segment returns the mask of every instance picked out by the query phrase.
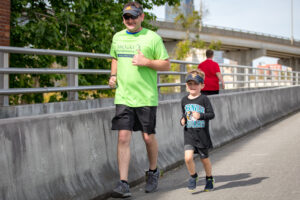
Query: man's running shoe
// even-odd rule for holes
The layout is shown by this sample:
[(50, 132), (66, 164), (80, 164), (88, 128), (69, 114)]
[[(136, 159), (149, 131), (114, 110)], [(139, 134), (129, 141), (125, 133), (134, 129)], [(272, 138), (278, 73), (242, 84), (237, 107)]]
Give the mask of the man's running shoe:
[(126, 198), (131, 196), (130, 189), (129, 191), (129, 186), (128, 184), (121, 181), (118, 181), (117, 185), (113, 190), (112, 195), (111, 193), (111, 197), (116, 198)]
[(145, 191), (146, 193), (150, 193), (156, 191), (158, 184), (159, 175), (160, 175), (159, 169), (157, 169), (157, 171), (155, 173), (151, 171), (147, 171), (146, 174), (146, 182)]

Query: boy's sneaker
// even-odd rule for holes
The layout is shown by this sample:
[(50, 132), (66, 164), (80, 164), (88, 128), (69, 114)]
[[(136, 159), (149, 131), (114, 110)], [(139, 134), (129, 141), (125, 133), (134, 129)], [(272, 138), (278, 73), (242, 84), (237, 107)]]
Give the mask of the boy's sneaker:
[(157, 171), (155, 173), (151, 171), (146, 171), (146, 182), (145, 191), (146, 193), (150, 193), (156, 191), (158, 184), (159, 175), (160, 175), (159, 169), (157, 169)]
[(111, 193), (111, 197), (116, 198), (126, 198), (131, 196), (130, 189), (129, 191), (129, 186), (128, 184), (121, 181), (118, 181), (117, 185), (113, 190), (112, 195)]
[(206, 179), (206, 184), (204, 190), (205, 192), (212, 191), (214, 188), (214, 182), (215, 182), (213, 178), (210, 178)]
[(187, 187), (189, 191), (194, 191), (196, 188), (197, 183), (198, 179), (198, 175), (196, 178), (190, 177), (190, 179), (188, 181), (188, 186)]

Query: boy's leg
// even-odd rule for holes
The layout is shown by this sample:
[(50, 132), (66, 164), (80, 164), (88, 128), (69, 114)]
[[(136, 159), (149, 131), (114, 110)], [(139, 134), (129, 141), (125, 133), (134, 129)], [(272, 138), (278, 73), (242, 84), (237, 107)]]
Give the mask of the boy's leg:
[(190, 175), (190, 177), (187, 184), (188, 190), (193, 191), (196, 189), (197, 184), (198, 176), (195, 170), (195, 164), (193, 156), (194, 154), (194, 150), (187, 150), (186, 148), (185, 153), (185, 162)]
[(205, 158), (201, 159), (201, 161), (205, 170), (206, 175), (207, 177), (211, 177), (212, 175), (212, 166), (209, 158)]
[(214, 189), (214, 178), (212, 176), (212, 166), (209, 158), (201, 158), (201, 161), (205, 170), (206, 176), (206, 184), (204, 190), (205, 192), (210, 191)]
[(196, 173), (195, 170), (195, 165), (193, 156), (194, 154), (194, 150), (185, 150), (185, 162), (190, 175), (194, 175)]

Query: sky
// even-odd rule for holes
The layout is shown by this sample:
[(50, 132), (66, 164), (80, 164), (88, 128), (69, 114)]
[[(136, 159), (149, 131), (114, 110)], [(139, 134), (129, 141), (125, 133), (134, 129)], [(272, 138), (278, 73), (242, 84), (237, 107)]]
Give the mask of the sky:
[[(272, 35), (289, 39), (291, 38), (291, 25), (292, 13), (291, 2), (293, 2), (293, 39), (300, 41), (300, 0), (202, 0), (203, 8), (208, 11), (204, 16), (203, 21), (204, 24), (229, 28), (240, 29), (242, 30)], [(159, 18), (164, 18), (165, 11), (163, 6), (161, 7), (155, 7), (152, 12)], [(267, 58), (263, 57), (263, 60), (256, 59), (254, 66), (261, 62), (268, 64), (277, 63), (277, 59)], [(200, 0), (194, 0), (194, 5), (196, 10), (199, 10), (200, 6)]]

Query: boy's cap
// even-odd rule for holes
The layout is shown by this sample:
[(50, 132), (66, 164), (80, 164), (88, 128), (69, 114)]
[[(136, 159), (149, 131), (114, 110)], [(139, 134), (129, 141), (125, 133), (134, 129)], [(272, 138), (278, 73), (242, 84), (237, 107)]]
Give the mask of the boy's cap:
[(141, 15), (143, 11), (142, 8), (138, 8), (134, 6), (130, 6), (132, 5), (125, 7), (123, 10), (123, 16), (126, 14), (131, 14), (133, 16), (137, 16)]
[(195, 81), (197, 84), (204, 83), (204, 81), (202, 77), (200, 75), (196, 74), (188, 74), (186, 78), (186, 82), (191, 81)]

